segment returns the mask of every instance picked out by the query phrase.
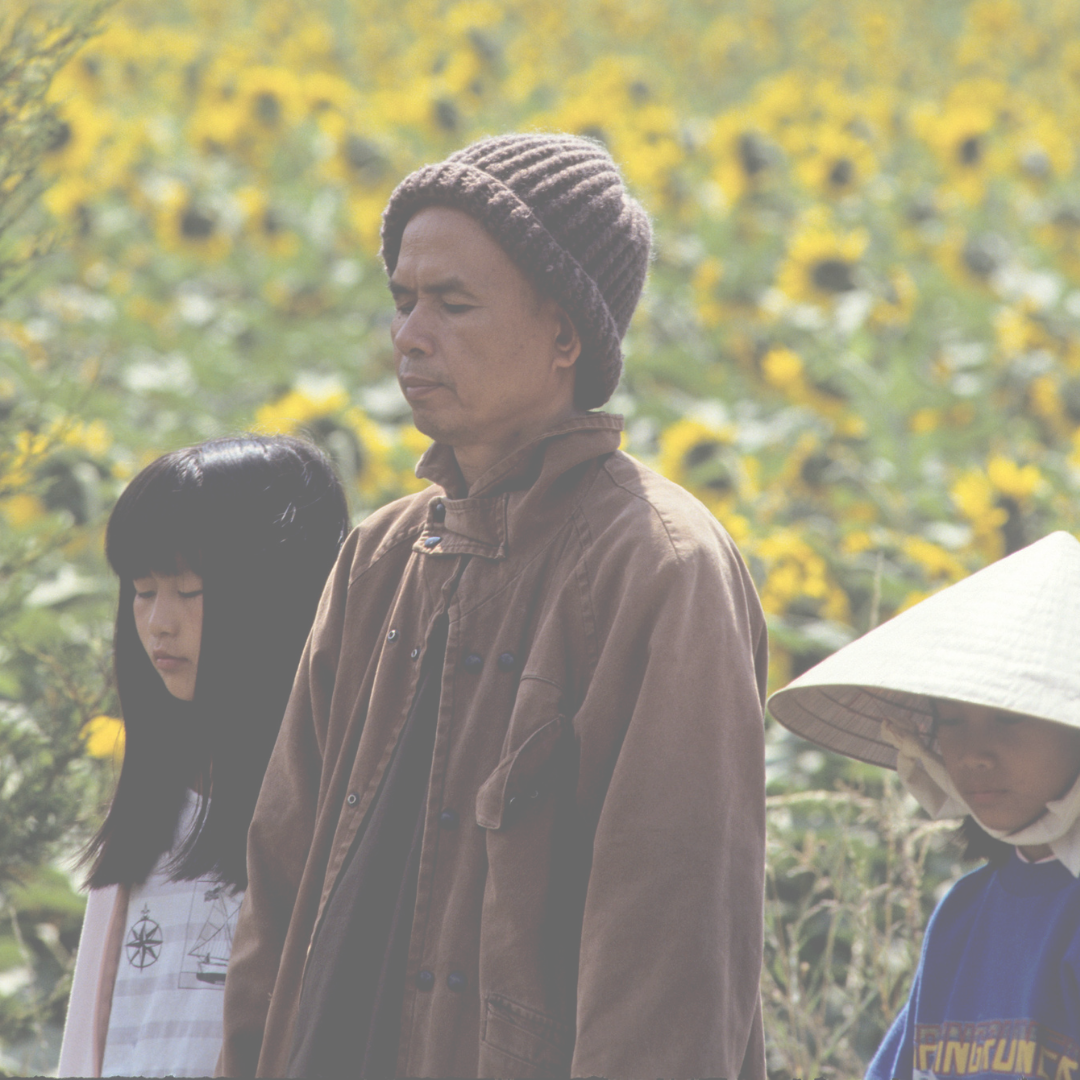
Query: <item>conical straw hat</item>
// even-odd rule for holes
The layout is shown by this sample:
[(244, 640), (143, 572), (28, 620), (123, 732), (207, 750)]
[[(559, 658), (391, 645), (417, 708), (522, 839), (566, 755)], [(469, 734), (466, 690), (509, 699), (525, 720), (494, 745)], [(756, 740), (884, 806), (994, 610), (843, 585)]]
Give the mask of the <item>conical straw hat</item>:
[(933, 721), (928, 697), (960, 700), (1080, 727), (1080, 541), (1066, 532), (1057, 532), (987, 567), (915, 605), (836, 652), (769, 698), (768, 709), (779, 722), (808, 740), (863, 761), (895, 769), (897, 750), (881, 731), (882, 720), (926, 740)]

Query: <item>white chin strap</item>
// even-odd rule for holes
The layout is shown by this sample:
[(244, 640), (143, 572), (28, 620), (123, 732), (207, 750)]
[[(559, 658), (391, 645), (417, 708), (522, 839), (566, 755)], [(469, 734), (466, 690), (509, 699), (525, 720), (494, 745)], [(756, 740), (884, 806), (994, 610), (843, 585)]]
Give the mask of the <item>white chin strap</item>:
[(991, 828), (982, 822), (975, 811), (967, 805), (954, 786), (940, 757), (924, 747), (914, 736), (884, 722), (881, 728), (883, 737), (898, 749), (897, 771), (905, 787), (933, 819), (956, 818), (971, 814), (983, 830), (993, 837), (1013, 845), (1026, 846), (1047, 845), (1074, 877), (1080, 877), (1080, 775), (1063, 798), (1048, 802), (1045, 811), (1036, 821), (1012, 833)]

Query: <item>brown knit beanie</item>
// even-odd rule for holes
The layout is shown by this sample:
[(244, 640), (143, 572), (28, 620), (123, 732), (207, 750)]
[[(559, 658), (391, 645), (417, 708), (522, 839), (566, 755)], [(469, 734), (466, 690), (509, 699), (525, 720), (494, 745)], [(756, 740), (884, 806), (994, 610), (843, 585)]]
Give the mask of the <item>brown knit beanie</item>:
[(544, 294), (556, 300), (574, 324), (582, 343), (575, 382), (575, 401), (579, 408), (598, 408), (613, 394), (622, 370), (621, 343), (642, 290), (649, 257), (651, 230), (647, 213), (627, 191), (614, 161), (601, 143), (574, 135), (533, 133), (484, 138), (455, 153), (441, 163), (424, 166), (404, 179), (393, 192), (382, 218), (382, 255), (389, 275), (395, 270), (406, 222), (421, 209), (434, 204), (462, 210), (480, 223)]

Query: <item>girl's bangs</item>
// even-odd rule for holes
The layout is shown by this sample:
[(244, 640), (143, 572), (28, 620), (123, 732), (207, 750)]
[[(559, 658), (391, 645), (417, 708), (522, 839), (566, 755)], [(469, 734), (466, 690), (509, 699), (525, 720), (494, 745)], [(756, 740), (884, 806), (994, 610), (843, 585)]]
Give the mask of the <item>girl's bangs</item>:
[(122, 549), (115, 562), (110, 562), (114, 570), (123, 581), (131, 581), (156, 573), (162, 575), (172, 575), (181, 573), (185, 566), (201, 576), (201, 563), (199, 550), (194, 545), (190, 548), (179, 546), (175, 535), (171, 537), (153, 537), (142, 543), (134, 542), (130, 548)]
[(185, 478), (173, 469), (155, 469), (151, 466), (127, 488), (118, 501), (109, 522), (106, 539), (106, 554), (111, 567), (121, 580), (131, 580), (151, 573), (174, 574), (178, 572), (181, 560), (198, 574), (202, 564), (197, 511), (198, 488), (183, 482)]

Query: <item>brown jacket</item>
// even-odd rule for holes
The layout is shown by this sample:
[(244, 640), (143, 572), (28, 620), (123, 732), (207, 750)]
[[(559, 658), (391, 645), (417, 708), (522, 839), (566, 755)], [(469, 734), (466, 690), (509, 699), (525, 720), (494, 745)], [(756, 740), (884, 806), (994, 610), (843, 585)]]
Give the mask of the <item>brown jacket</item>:
[(480, 478), (464, 498), (452, 498), (457, 469), (447, 447), (433, 446), (417, 471), (442, 485), (393, 503), (369, 517), (349, 538), (327, 585), (249, 832), (249, 878), (226, 983), (224, 1072), (282, 1076), (287, 1064), (309, 942), (408, 713), (427, 629), (444, 609), (450, 620), (402, 1017), (398, 1074), (416, 1077), (662, 1076), (765, 1077), (759, 1001), (764, 865), (763, 699), (767, 633), (752, 582), (732, 542), (705, 508), (687, 493), (617, 450), (620, 418), (587, 413), (520, 449)]

